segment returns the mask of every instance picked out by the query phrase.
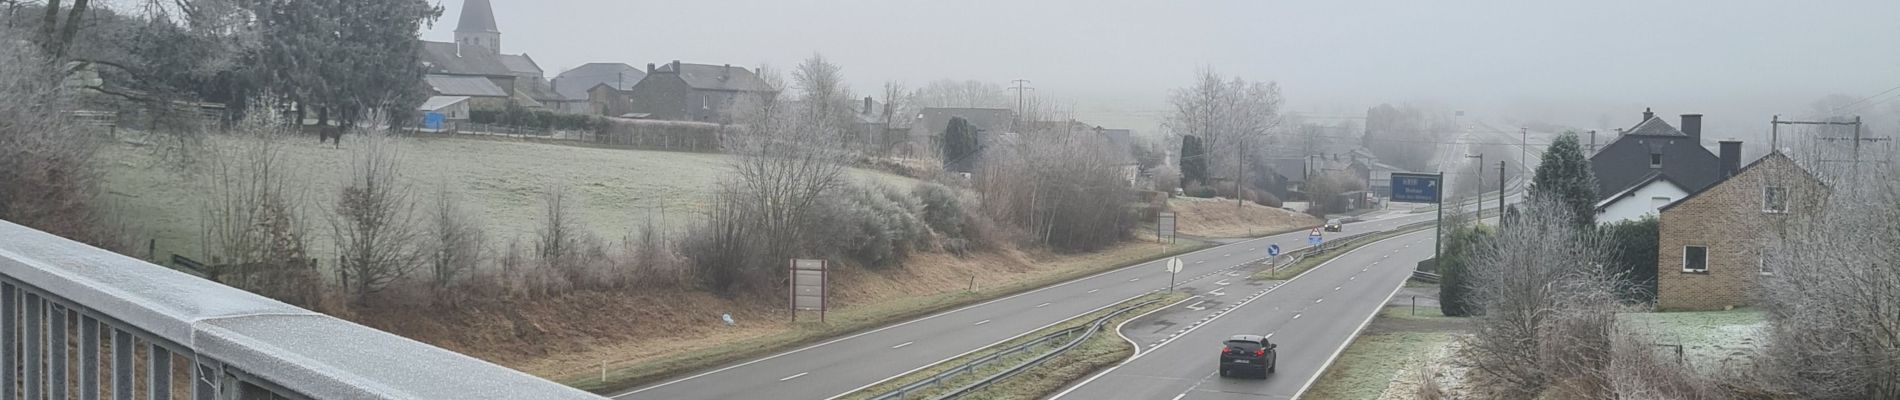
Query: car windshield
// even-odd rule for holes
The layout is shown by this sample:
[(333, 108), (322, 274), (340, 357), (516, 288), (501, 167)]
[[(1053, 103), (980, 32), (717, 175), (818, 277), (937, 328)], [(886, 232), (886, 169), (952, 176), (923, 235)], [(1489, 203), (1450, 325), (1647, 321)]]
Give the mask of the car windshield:
[(1332, 220), (1328, 221), (1329, 224), (1333, 224), (1336, 225), (1341, 223), (1341, 221), (1337, 219)]
[(1231, 340), (1226, 342), (1226, 347), (1244, 352), (1250, 352), (1258, 349), (1262, 347), (1261, 343), (1242, 340)]

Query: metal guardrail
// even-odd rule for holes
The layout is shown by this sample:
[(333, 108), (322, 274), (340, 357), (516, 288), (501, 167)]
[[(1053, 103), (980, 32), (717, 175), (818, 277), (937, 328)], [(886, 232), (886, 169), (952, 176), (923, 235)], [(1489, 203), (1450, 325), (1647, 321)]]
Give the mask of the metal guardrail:
[[(386, 333), (8, 222), (0, 221), (0, 382), (0, 399), (132, 399), (138, 392), (153, 400), (170, 400), (176, 391), (193, 400), (257, 399), (597, 399), (601, 397), (460, 354)], [(176, 368), (189, 372), (175, 377)]]
[(1097, 318), (1090, 325), (1073, 327), (1050, 333), (1011, 347), (959, 365), (921, 380), (873, 397), (872, 400), (886, 400), (901, 399), (910, 394), (940, 385), (952, 378), (971, 373), (997, 362), (1065, 337), (1076, 336), (1065, 344), (997, 373), (931, 398), (935, 400), (954, 399), (1014, 375), (1078, 346), (1098, 332), (1106, 321), (1132, 310), (1155, 303), (1160, 300), (1151, 300), (1116, 310)]

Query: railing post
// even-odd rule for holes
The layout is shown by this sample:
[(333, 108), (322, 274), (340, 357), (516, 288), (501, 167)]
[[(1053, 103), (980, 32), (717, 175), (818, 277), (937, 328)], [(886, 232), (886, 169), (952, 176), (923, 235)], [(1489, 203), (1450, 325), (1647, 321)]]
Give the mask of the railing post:
[(68, 385), (67, 367), (69, 354), (68, 349), (68, 337), (67, 326), (70, 320), (69, 311), (63, 306), (55, 304), (48, 308), (52, 318), (48, 321), (50, 330), (48, 351), (51, 355), (48, 366), (50, 370), (49, 378), (50, 398), (63, 400), (68, 398)]
[(5, 343), (0, 348), (0, 358), (5, 358), (0, 363), (0, 375), (5, 376), (0, 381), (0, 399), (9, 400), (19, 398), (18, 379), (16, 373), (19, 369), (19, 346), (18, 333), (21, 329), (18, 319), (18, 289), (13, 284), (2, 284), (0, 288), (0, 308), (0, 319), (5, 319), (0, 325), (4, 325), (0, 340)]
[(148, 343), (147, 365), (149, 380), (147, 386), (149, 400), (170, 400), (173, 387), (171, 376), (171, 365), (172, 357), (170, 351), (154, 343)]
[(25, 330), (24, 347), (24, 394), (27, 399), (44, 399), (44, 372), (42, 368), (45, 356), (43, 339), (44, 326), (43, 319), (45, 311), (41, 297), (29, 291), (25, 293), (25, 303), (24, 326)]
[(131, 333), (114, 326), (111, 333), (112, 369), (110, 373), (112, 382), (112, 400), (132, 400), (134, 396), (133, 390), (134, 366), (133, 338)]
[(79, 369), (80, 374), (79, 381), (80, 399), (85, 400), (98, 400), (100, 392), (99, 370), (101, 345), (99, 332), (100, 322), (91, 316), (81, 314), (80, 322)]

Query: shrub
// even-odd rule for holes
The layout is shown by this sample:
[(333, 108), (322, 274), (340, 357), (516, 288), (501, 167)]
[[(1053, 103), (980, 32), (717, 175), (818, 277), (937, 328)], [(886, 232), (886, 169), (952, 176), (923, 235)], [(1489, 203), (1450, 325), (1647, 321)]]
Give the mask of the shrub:
[(827, 231), (819, 236), (831, 239), (816, 244), (820, 252), (840, 255), (865, 267), (877, 269), (899, 266), (916, 244), (926, 237), (925, 223), (917, 217), (917, 211), (923, 207), (906, 194), (887, 188), (869, 188), (853, 186), (832, 193), (823, 203), (829, 206), (822, 212), (820, 228)]
[(1618, 290), (1620, 297), (1627, 302), (1647, 304), (1654, 303), (1657, 289), (1657, 273), (1656, 262), (1659, 256), (1659, 220), (1652, 215), (1641, 220), (1620, 222), (1607, 225), (1603, 228), (1605, 234), (1612, 238), (1616, 256), (1611, 259), (1611, 266), (1621, 279)]
[(949, 238), (964, 238), (963, 234), (966, 223), (966, 215), (960, 198), (955, 190), (941, 184), (922, 182), (913, 187), (912, 193), (921, 202), (923, 219), (930, 228), (939, 234)]

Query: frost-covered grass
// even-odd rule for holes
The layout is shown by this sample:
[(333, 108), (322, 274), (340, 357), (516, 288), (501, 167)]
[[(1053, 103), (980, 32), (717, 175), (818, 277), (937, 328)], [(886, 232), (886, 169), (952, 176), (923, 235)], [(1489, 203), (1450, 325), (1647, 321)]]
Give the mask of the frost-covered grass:
[[(698, 217), (710, 195), (728, 169), (726, 155), (711, 154), (592, 148), (496, 139), (426, 137), (401, 141), (403, 179), (414, 187), (417, 205), (432, 204), (439, 188), (458, 193), (471, 211), (480, 216), (493, 246), (500, 249), (511, 239), (531, 240), (544, 212), (541, 194), (550, 187), (565, 186), (579, 203), (574, 210), (586, 227), (611, 244), (641, 228), (650, 216), (656, 225), (676, 234)], [(198, 243), (204, 177), (160, 159), (155, 146), (141, 145), (143, 139), (125, 139), (103, 149), (110, 202), (122, 210), (123, 220), (142, 250), (150, 239), (155, 239), (158, 259), (168, 259), (171, 253), (193, 256), (204, 253)], [(327, 239), (327, 227), (317, 213), (329, 208), (348, 162), (356, 136), (345, 137), (343, 149), (318, 144), (314, 137), (302, 136), (287, 138), (283, 154), (294, 174), (307, 218), (313, 256), (323, 257), (332, 251)], [(888, 183), (907, 191), (914, 180), (866, 170), (852, 170), (856, 180)], [(229, 146), (236, 140), (224, 135), (206, 135), (205, 146)], [(208, 151), (193, 149), (183, 152), (192, 157), (209, 157)]]
[(1357, 338), (1322, 375), (1305, 397), (1317, 399), (1378, 399), (1390, 383), (1396, 381), (1401, 370), (1414, 369), (1431, 361), (1431, 357), (1453, 341), (1455, 334), (1446, 332), (1396, 332), (1364, 335)]
[[(1746, 361), (1765, 341), (1765, 317), (1761, 311), (1747, 308), (1726, 311), (1627, 313), (1619, 315), (1619, 324), (1624, 329), (1649, 336), (1660, 345), (1682, 345), (1685, 360), (1705, 368), (1719, 368), (1725, 363)], [(1672, 350), (1660, 347), (1659, 352)]]

